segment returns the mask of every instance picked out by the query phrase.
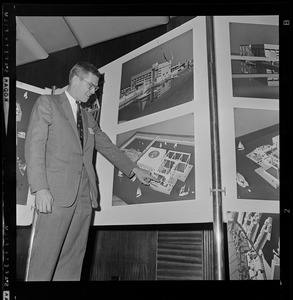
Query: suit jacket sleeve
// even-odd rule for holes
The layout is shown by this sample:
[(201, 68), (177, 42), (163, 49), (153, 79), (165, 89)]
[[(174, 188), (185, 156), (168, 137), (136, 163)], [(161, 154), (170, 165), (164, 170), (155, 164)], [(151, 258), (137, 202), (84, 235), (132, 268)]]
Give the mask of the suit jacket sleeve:
[(34, 106), (32, 110), (29, 124), (26, 136), (25, 147), (25, 158), (27, 167), (28, 179), (30, 186), (31, 193), (35, 192), (42, 189), (49, 189), (46, 172), (46, 159), (45, 154), (47, 137), (48, 137), (49, 128), (52, 123), (51, 105), (49, 101), (46, 96), (40, 96)]
[(92, 128), (94, 132), (95, 136), (95, 147), (98, 152), (99, 152), (115, 166), (127, 176), (130, 177), (132, 174), (133, 167), (134, 168), (138, 166), (132, 161), (114, 144), (112, 142), (106, 133), (103, 132), (97, 123), (92, 116), (90, 116), (92, 123)]

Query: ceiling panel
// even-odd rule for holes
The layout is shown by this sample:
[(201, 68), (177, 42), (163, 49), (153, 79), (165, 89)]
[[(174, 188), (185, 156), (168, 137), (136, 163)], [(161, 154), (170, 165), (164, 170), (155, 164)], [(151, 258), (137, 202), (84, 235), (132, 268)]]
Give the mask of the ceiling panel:
[(31, 33), (24, 25), (21, 20), (17, 17), (16, 18), (16, 66), (47, 58), (48, 54), (44, 49), (41, 44), (37, 41)]
[(102, 17), (70, 17), (54, 16), (50, 17), (34, 16), (22, 16), (16, 18), (17, 29), (16, 52), (16, 66), (47, 58), (51, 53), (79, 45), (82, 48), (97, 44), (105, 41), (165, 24), (169, 23), (169, 16), (148, 16)]
[(86, 47), (109, 40), (129, 34), (148, 29), (157, 26), (169, 23), (169, 17), (165, 16), (157, 17), (149, 16), (126, 16), (124, 17), (64, 17), (68, 25), (71, 29), (79, 43), (82, 48)]
[(25, 26), (48, 53), (54, 52), (78, 45), (78, 43), (71, 31), (68, 27), (63, 17), (19, 17), (19, 18)]

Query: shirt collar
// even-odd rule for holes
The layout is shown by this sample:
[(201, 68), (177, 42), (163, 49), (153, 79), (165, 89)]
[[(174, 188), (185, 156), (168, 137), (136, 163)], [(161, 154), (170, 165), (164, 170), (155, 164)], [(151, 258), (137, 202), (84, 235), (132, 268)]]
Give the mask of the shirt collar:
[(70, 103), (72, 106), (76, 105), (76, 101), (70, 94), (66, 89), (65, 92), (65, 93), (70, 102)]

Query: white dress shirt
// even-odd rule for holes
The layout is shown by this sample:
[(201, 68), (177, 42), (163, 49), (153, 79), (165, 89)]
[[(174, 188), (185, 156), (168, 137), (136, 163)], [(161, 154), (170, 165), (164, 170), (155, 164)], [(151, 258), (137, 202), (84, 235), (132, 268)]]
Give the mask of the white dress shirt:
[(65, 90), (65, 93), (67, 97), (69, 100), (73, 113), (75, 121), (76, 123), (77, 121), (77, 107), (76, 100), (69, 94), (67, 90)]

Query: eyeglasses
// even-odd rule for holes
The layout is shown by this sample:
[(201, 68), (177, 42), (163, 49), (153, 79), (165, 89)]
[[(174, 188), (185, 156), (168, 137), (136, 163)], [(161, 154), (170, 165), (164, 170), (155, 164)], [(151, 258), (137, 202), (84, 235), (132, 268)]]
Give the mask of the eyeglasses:
[(95, 93), (99, 88), (99, 87), (88, 81), (82, 77), (76, 74), (75, 75), (86, 82), (87, 82), (88, 85), (90, 90), (93, 89), (94, 89)]

